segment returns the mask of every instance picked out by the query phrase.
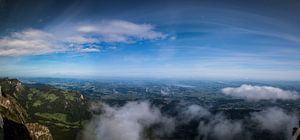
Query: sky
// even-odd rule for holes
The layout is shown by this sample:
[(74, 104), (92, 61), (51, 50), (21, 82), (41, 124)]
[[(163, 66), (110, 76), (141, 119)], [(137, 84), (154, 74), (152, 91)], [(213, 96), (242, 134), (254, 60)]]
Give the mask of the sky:
[(161, 1), (155, 0), (150, 1), (136, 0), (112, 0), (108, 1), (100, 0), (21, 0), (0, 0), (0, 76), (25, 77), (87, 77), (91, 78), (102, 77), (138, 77), (161, 78), (191, 78), (202, 79), (206, 78), (233, 79), (287, 80), (300, 80), (300, 2), (295, 0), (196, 0), (188, 0), (184, 1), (170, 0)]

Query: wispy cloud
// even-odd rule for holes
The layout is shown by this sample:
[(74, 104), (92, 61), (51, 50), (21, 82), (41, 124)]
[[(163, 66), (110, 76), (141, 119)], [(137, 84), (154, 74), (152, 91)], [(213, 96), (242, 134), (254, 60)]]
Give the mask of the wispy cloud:
[(282, 109), (281, 108), (273, 107), (272, 108), (268, 108), (264, 110), (259, 112), (255, 112), (251, 114), (251, 120), (258, 123), (260, 127), (260, 128), (272, 131), (273, 133), (277, 133), (281, 131), (287, 131), (286, 133), (288, 134), (291, 129), (292, 131), (292, 127), (297, 123), (298, 119), (298, 117), (294, 114), (289, 114)]
[(96, 48), (83, 48), (78, 50), (80, 52), (100, 52), (100, 50)]
[(69, 42), (64, 42), (63, 39), (59, 38), (54, 34), (42, 30), (32, 29), (27, 29), (19, 32), (14, 32), (7, 36), (0, 39), (0, 56), (13, 56), (34, 55), (39, 55), (52, 53), (63, 52), (97, 52), (101, 51), (97, 48), (93, 48), (85, 47), (81, 45), (74, 45), (79, 41), (83, 42), (87, 40), (82, 39), (77, 39), (77, 40), (73, 39), (71, 43)]
[(154, 29), (153, 25), (147, 24), (136, 24), (131, 22), (118, 20), (114, 20), (112, 21), (106, 21), (95, 24), (79, 26), (77, 29), (80, 32), (86, 34), (94, 34), (100, 41), (107, 42), (130, 42), (140, 40), (154, 39), (158, 39), (166, 37), (164, 34), (153, 30)]
[(152, 107), (149, 102), (143, 101), (145, 102), (129, 102), (121, 107), (113, 107), (103, 104), (101, 108), (103, 112), (100, 116), (94, 116), (94, 118), (86, 127), (83, 134), (83, 139), (90, 140), (88, 139), (105, 140), (143, 140), (145, 136), (143, 135), (143, 131), (153, 125), (158, 124), (162, 124), (161, 130), (158, 127), (156, 134), (160, 135), (162, 134), (166, 134), (172, 131), (174, 128), (173, 120), (163, 115), (157, 107)]
[(131, 22), (118, 20), (99, 22), (99, 24), (89, 24), (71, 28), (70, 27), (72, 34), (66, 34), (62, 35), (58, 32), (52, 32), (43, 30), (33, 29), (26, 29), (22, 31), (12, 33), (4, 37), (0, 38), (0, 56), (10, 56), (33, 55), (38, 55), (51, 53), (58, 52), (100, 52), (100, 48), (98, 44), (103, 43), (133, 43), (140, 40), (146, 40), (161, 39), (165, 37), (163, 33), (154, 31), (154, 26), (147, 24), (136, 24)]
[(100, 41), (94, 38), (91, 38), (78, 35), (76, 36), (67, 37), (66, 42), (70, 43), (81, 44), (92, 43), (96, 43)]
[(220, 113), (215, 114), (210, 112), (208, 109), (198, 105), (194, 104), (190, 105), (183, 108), (181, 117), (178, 121), (187, 124), (191, 122), (193, 119), (193, 121), (197, 120), (198, 122), (198, 134), (197, 139), (215, 139), (219, 140), (224, 139), (228, 140), (240, 138), (244, 130), (244, 126), (242, 122), (243, 121), (232, 120), (227, 118), (224, 114)]
[(222, 92), (227, 95), (235, 97), (242, 98), (248, 100), (256, 101), (263, 100), (278, 100), (276, 99), (285, 100), (294, 100), (299, 98), (299, 96), (297, 92), (296, 91), (292, 91), (284, 90), (279, 88), (268, 86), (258, 86), (246, 85), (242, 85), (239, 87), (235, 87), (237, 88), (231, 87), (229, 87), (222, 89)]
[(64, 48), (58, 45), (56, 41), (57, 41), (54, 35), (40, 30), (28, 29), (20, 32), (16, 32), (12, 33), (8, 36), (0, 39), (0, 56), (10, 56), (29, 55), (35, 55), (48, 53), (64, 51)]
[(220, 114), (215, 114), (217, 115), (210, 116), (210, 117), (208, 122), (202, 121), (199, 124), (198, 129), (199, 137), (201, 138), (208, 139), (211, 137), (219, 140), (223, 139), (230, 140), (237, 138), (235, 137), (240, 137), (243, 131), (243, 124), (239, 121), (234, 121), (226, 118), (224, 115)]
[(195, 105), (191, 105), (185, 108), (184, 112), (183, 110), (183, 115), (182, 115), (184, 119), (182, 120), (186, 123), (187, 122), (189, 122), (194, 119), (205, 117), (207, 117), (211, 115), (211, 113), (206, 109), (201, 106), (197, 105), (193, 104)]

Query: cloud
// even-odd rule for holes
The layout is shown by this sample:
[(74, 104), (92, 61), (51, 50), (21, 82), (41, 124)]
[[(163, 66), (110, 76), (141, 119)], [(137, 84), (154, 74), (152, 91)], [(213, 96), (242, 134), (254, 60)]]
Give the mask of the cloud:
[(73, 37), (68, 37), (66, 40), (67, 42), (77, 44), (81, 44), (94, 43), (98, 42), (98, 40), (94, 38), (92, 38), (81, 36), (71, 36)]
[(191, 105), (185, 108), (182, 113), (184, 114), (182, 115), (184, 119), (182, 120), (185, 122), (190, 122), (192, 120), (201, 118), (211, 116), (211, 113), (206, 109), (201, 106), (197, 105), (193, 104), (195, 105)]
[(255, 112), (251, 114), (251, 120), (258, 123), (261, 128), (264, 129), (272, 131), (273, 133), (277, 133), (281, 131), (286, 131), (290, 132), (291, 129), (292, 131), (292, 127), (296, 125), (298, 120), (296, 115), (286, 113), (283, 109), (275, 107), (271, 107), (273, 108), (268, 108), (264, 110), (259, 112)]
[(0, 56), (12, 56), (35, 55), (39, 55), (52, 53), (63, 52), (97, 52), (101, 51), (97, 48), (85, 47), (81, 45), (76, 45), (75, 43), (83, 44), (88, 42), (89, 40), (90, 44), (93, 40), (91, 39), (79, 38), (81, 37), (75, 38), (69, 38), (71, 39), (67, 41), (69, 42), (64, 42), (62, 38), (57, 38), (56, 35), (41, 30), (31, 29), (26, 29), (26, 30), (18, 32), (14, 32), (12, 33), (8, 36), (1, 38), (0, 39)]
[(85, 34), (93, 34), (97, 36), (99, 40), (103, 41), (104, 42), (133, 42), (139, 40), (146, 40), (161, 39), (167, 36), (160, 32), (153, 31), (154, 27), (152, 25), (148, 24), (136, 24), (131, 22), (119, 20), (113, 20), (111, 21), (104, 21), (97, 24), (89, 25), (84, 25), (77, 28), (78, 31)]
[(170, 91), (169, 87), (163, 87), (163, 89), (162, 87), (160, 91), (161, 95), (166, 96), (170, 95), (171, 94), (173, 93)]
[[(271, 135), (270, 137), (289, 138), (293, 126), (297, 125), (298, 117), (294, 114), (285, 112), (283, 109), (275, 107), (265, 109), (258, 112), (253, 112), (248, 116), (241, 120), (237, 120), (229, 119), (224, 113), (213, 113), (201, 106), (195, 104), (189, 105), (183, 103), (174, 109), (178, 111), (178, 115), (168, 117), (161, 112), (159, 108), (152, 106), (148, 101), (137, 102), (129, 102), (120, 107), (112, 107), (105, 104), (92, 104), (91, 109), (95, 112), (100, 112), (100, 115), (95, 115), (91, 121), (85, 126), (82, 139), (87, 139), (116, 140), (120, 139), (125, 140), (137, 140), (173, 138), (172, 134), (181, 134), (186, 132), (191, 133), (191, 130), (196, 131), (195, 139), (199, 139), (206, 140), (211, 139), (220, 140), (227, 139), (225, 140), (244, 139), (255, 139), (254, 135)], [(184, 131), (181, 128), (185, 128), (190, 130)], [(174, 128), (180, 128), (177, 130)]]
[(210, 111), (203, 107), (198, 105), (193, 104), (186, 107), (184, 109), (182, 113), (183, 118), (181, 118), (181, 122), (188, 123), (193, 120), (199, 120), (198, 129), (198, 138), (196, 139), (203, 139), (205, 140), (213, 138), (214, 139), (220, 140), (224, 139), (229, 140), (239, 137), (240, 137), (244, 130), (243, 129), (243, 125), (241, 121), (236, 121), (228, 119), (224, 115), (220, 113), (216, 114), (211, 113)]
[(253, 130), (250, 130), (249, 127), (253, 127), (253, 129), (259, 132), (263, 130), (267, 130), (273, 133), (271, 137), (275, 137), (284, 135), (285, 138), (288, 139), (292, 136), (290, 134), (293, 127), (297, 124), (298, 118), (296, 114), (292, 113), (288, 113), (282, 109), (277, 107), (273, 107), (264, 109), (262, 111), (250, 113), (250, 117), (246, 117), (241, 120), (232, 120), (227, 118), (224, 114), (220, 113), (213, 114), (206, 109), (201, 106), (197, 105), (189, 105), (191, 106), (184, 107), (183, 114), (186, 114), (179, 120), (187, 124), (193, 120), (199, 120), (198, 129), (198, 137), (195, 139), (205, 139), (203, 140), (212, 139), (220, 140), (227, 139), (225, 140), (240, 139), (256, 139), (250, 136), (253, 135)]
[(256, 86), (248, 85), (244, 84), (239, 87), (233, 88), (234, 87), (229, 87), (222, 89), (222, 92), (226, 95), (241, 98), (248, 100), (256, 101), (261, 100), (278, 100), (276, 99), (285, 100), (294, 100), (299, 98), (299, 96), (297, 92), (295, 91), (284, 90), (279, 88), (268, 86)]
[[(10, 56), (33, 55), (38, 55), (51, 53), (58, 52), (79, 52), (83, 53), (94, 52), (100, 52), (100, 48), (97, 48), (98, 44), (103, 43), (133, 43), (142, 40), (147, 40), (162, 39), (166, 36), (162, 33), (154, 31), (154, 26), (147, 24), (136, 24), (131, 22), (118, 20), (99, 22), (99, 24), (84, 25), (79, 27), (75, 26), (64, 28), (62, 30), (69, 33), (62, 33), (61, 30), (58, 32), (54, 32), (42, 30), (32, 29), (26, 29), (18, 32), (14, 32), (4, 37), (0, 38), (0, 56)], [(95, 47), (88, 47), (90, 46), (97, 46)]]
[(101, 109), (103, 113), (98, 116), (94, 116), (93, 120), (87, 125), (84, 131), (83, 136), (84, 139), (111, 140), (139, 140), (144, 139), (145, 135), (144, 134), (144, 130), (156, 124), (160, 124), (161, 127), (157, 129), (154, 133), (158, 135), (162, 135), (171, 133), (174, 128), (174, 124), (173, 120), (167, 117), (163, 116), (158, 108), (151, 106), (149, 102), (129, 102), (121, 107), (111, 107), (104, 104)]
[(23, 30), (25, 31), (11, 33), (11, 35), (0, 39), (0, 56), (10, 56), (29, 55), (33, 55), (44, 54), (48, 53), (64, 51), (64, 49), (57, 44), (56, 39), (54, 35), (40, 30), (28, 29), (27, 30)]
[(86, 25), (78, 27), (78, 29), (77, 30), (84, 33), (91, 33), (98, 32), (98, 30), (95, 26), (89, 25)]
[(240, 136), (242, 134), (243, 130), (243, 126), (241, 122), (239, 121), (235, 121), (227, 119), (224, 115), (220, 114), (215, 114), (217, 115), (210, 116), (208, 122), (202, 121), (199, 124), (198, 129), (199, 133), (199, 137), (202, 139), (208, 139), (213, 138), (219, 140), (224, 140), (222, 139), (230, 140)]
[(237, 139), (255, 139), (250, 137), (253, 135), (253, 131), (247, 128), (254, 126), (250, 129), (255, 129), (256, 131), (267, 130), (271, 132), (274, 137), (278, 135), (284, 135), (285, 139), (289, 139), (290, 135), (292, 129), (297, 123), (298, 118), (296, 114), (290, 113), (285, 112), (283, 109), (275, 107), (267, 108), (261, 111), (257, 112), (250, 113), (250, 117), (246, 117), (241, 120), (232, 120), (227, 118), (224, 114), (220, 113), (215, 113), (217, 114), (212, 113), (204, 107), (193, 104), (195, 105), (190, 105), (183, 108), (181, 117), (179, 121), (187, 124), (193, 120), (194, 124), (196, 120), (199, 122), (198, 127), (198, 137), (195, 139), (205, 139), (203, 140), (212, 139), (220, 140), (224, 139), (228, 140)]
[(83, 49), (79, 49), (78, 52), (100, 52), (100, 49), (94, 48), (81, 48)]

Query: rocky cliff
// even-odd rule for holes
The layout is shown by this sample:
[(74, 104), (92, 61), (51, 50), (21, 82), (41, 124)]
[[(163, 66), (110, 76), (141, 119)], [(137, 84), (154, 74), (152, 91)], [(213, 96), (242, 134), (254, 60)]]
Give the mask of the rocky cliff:
[[(0, 125), (1, 129), (1, 139), (10, 140), (52, 140), (52, 136), (48, 128), (47, 127), (37, 123), (33, 123), (36, 125), (32, 125), (29, 120), (27, 111), (26, 110), (18, 101), (20, 96), (18, 96), (23, 88), (21, 82), (17, 80), (1, 79), (0, 82), (0, 115), (1, 121)], [(36, 136), (36, 134), (40, 134), (43, 136)]]
[[(83, 96), (79, 92), (66, 91), (42, 84), (32, 84), (24, 85), (19, 80), (6, 78), (4, 79), (0, 79), (0, 118), (0, 127), (1, 125), (0, 137), (11, 140), (17, 139), (27, 140), (25, 139), (40, 140), (63, 139), (65, 140), (70, 139), (75, 139), (77, 133), (82, 127), (84, 123), (90, 116), (87, 108), (88, 108), (87, 102)], [(2, 119), (2, 126), (1, 124)]]

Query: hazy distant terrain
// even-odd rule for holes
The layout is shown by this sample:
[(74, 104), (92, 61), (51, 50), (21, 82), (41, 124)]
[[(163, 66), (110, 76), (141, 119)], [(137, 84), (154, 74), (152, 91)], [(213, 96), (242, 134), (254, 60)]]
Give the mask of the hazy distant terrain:
[[(146, 80), (148, 79), (98, 80), (62, 79), (48, 78), (40, 78), (28, 79), (21, 79), (25, 83), (31, 84), (38, 83), (46, 83), (60, 89), (77, 91), (83, 94), (91, 104), (90, 109), (94, 114), (92, 119), (85, 126), (78, 136), (79, 139), (105, 139), (109, 140), (126, 139), (130, 140), (149, 139), (209, 139), (207, 140), (230, 139), (282, 140), (291, 138), (292, 128), (298, 126), (300, 104), (299, 93), (300, 82), (286, 81), (258, 81), (254, 82), (244, 81), (230, 81), (226, 80), (222, 81), (206, 80)], [(255, 98), (251, 97), (254, 93)]]

